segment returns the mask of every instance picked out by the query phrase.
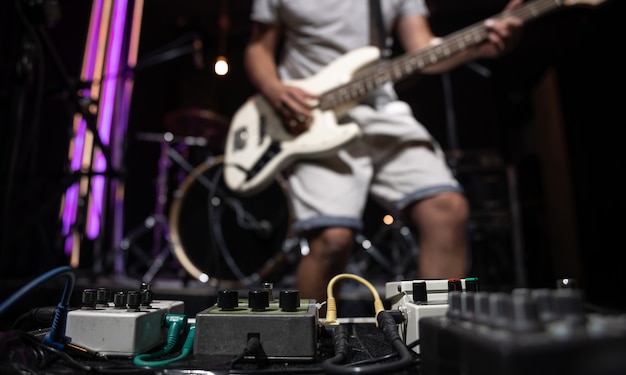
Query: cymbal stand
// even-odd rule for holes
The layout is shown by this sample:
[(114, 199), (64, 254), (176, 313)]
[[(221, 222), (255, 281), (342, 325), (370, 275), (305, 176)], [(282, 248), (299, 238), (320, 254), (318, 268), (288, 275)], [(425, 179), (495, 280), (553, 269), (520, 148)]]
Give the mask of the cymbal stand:
[[(146, 273), (141, 280), (145, 282), (151, 282), (154, 277), (164, 264), (165, 260), (172, 249), (169, 226), (165, 211), (168, 200), (168, 183), (169, 169), (171, 165), (171, 161), (169, 156), (172, 150), (171, 144), (173, 140), (171, 133), (166, 133), (161, 136), (160, 144), (161, 150), (158, 163), (158, 170), (156, 184), (156, 193), (155, 208), (154, 212), (145, 219), (142, 225), (130, 231), (122, 240), (120, 246), (123, 252), (139, 248), (135, 241), (142, 235), (152, 230), (152, 248), (151, 257), (141, 256), (144, 252), (140, 254), (135, 253), (146, 263), (153, 259)], [(165, 239), (165, 245), (162, 244)]]

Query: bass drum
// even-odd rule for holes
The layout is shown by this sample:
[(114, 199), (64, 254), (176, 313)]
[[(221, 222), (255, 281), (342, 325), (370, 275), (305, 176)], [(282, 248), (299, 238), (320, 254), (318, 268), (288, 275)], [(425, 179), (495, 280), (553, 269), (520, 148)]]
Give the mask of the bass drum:
[(175, 256), (187, 272), (198, 280), (220, 288), (236, 288), (271, 280), (286, 261), (282, 249), (290, 229), (292, 217), (292, 210), (286, 193), (284, 181), (278, 178), (267, 188), (258, 194), (247, 197), (238, 196), (227, 188), (222, 178), (223, 166), (223, 157), (219, 156), (208, 160), (194, 169), (184, 180), (174, 195), (169, 216), (171, 235)]

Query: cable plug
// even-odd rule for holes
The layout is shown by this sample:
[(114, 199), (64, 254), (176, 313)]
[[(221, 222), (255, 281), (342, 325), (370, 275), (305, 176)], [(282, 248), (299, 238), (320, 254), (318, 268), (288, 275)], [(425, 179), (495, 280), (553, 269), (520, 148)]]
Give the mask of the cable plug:
[(68, 311), (68, 307), (61, 304), (58, 304), (55, 312), (51, 328), (44, 338), (42, 343), (62, 351), (70, 340), (66, 335), (65, 336)]
[(330, 325), (334, 325), (339, 324), (337, 320), (337, 309), (336, 300), (333, 296), (328, 296), (327, 301), (327, 308), (325, 320), (325, 324)]
[(168, 353), (176, 344), (179, 337), (182, 334), (180, 333), (185, 331), (187, 327), (188, 319), (185, 315), (179, 314), (166, 314), (165, 319), (165, 325), (169, 328), (167, 334), (167, 343), (164, 349)]
[(190, 324), (189, 329), (189, 333), (188, 331), (187, 337), (182, 347), (181, 352), (183, 356), (184, 356), (193, 351), (193, 347), (195, 335), (195, 331), (196, 325), (194, 324)]

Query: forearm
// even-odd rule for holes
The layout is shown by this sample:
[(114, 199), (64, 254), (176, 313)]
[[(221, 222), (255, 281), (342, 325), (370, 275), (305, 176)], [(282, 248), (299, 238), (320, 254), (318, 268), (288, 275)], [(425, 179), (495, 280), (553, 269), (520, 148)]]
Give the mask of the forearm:
[(247, 73), (251, 83), (257, 90), (263, 94), (267, 94), (271, 89), (280, 83), (280, 79), (278, 75), (276, 63), (274, 59), (274, 56), (261, 46), (255, 44), (251, 44), (246, 49), (244, 62)]

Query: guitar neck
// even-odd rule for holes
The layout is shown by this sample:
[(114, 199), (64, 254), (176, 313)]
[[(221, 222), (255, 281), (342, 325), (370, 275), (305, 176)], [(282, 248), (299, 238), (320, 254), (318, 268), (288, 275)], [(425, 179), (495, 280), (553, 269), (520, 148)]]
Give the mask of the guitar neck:
[[(483, 21), (466, 27), (443, 38), (441, 43), (400, 56), (388, 61), (384, 61), (365, 71), (360, 73), (350, 82), (324, 93), (320, 99), (320, 108), (324, 110), (334, 108), (343, 104), (358, 101), (377, 88), (388, 82), (397, 82), (426, 68), (480, 43), (488, 37), (488, 30)], [(490, 18), (496, 19), (511, 15), (526, 21), (530, 21), (563, 5), (563, 0), (534, 0), (506, 13), (500, 13)]]

